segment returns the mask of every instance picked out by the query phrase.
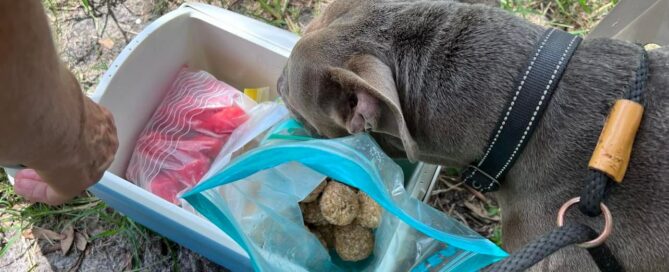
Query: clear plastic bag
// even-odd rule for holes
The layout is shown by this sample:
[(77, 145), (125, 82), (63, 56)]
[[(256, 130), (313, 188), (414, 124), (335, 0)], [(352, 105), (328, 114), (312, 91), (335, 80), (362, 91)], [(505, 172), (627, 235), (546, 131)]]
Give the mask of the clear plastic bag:
[[(371, 137), (365, 134), (330, 140), (313, 139), (292, 119), (279, 125), (259, 147), (239, 157), (214, 176), (185, 193), (183, 197), (200, 213), (226, 232), (247, 251), (257, 271), (320, 271), (343, 270), (370, 271), (426, 271), (427, 267), (440, 267), (439, 271), (474, 271), (506, 256), (504, 251), (488, 240), (453, 219), (422, 202), (410, 197), (403, 187), (403, 176), (401, 168), (385, 155)], [(384, 208), (381, 226), (375, 231), (376, 242), (373, 256), (361, 262), (349, 263), (329, 256), (325, 249), (303, 224), (298, 202), (316, 187), (324, 175), (357, 188), (367, 194)], [(314, 171), (321, 174), (309, 179), (306, 174), (280, 175), (286, 167), (290, 167), (294, 173)], [(233, 195), (228, 190), (237, 190)]]
[(252, 118), (249, 113), (257, 104), (235, 88), (202, 71), (194, 72), (184, 67), (179, 72), (170, 87), (165, 98), (156, 110), (138, 139), (126, 173), (128, 179), (157, 195), (173, 203), (178, 204), (177, 195), (184, 190), (193, 186), (199, 182), (219, 155), (237, 129)]
[(228, 140), (220, 151), (218, 156), (213, 161), (210, 170), (204, 175), (203, 179), (208, 179), (230, 162), (231, 159), (259, 145), (258, 139), (271, 128), (279, 122), (285, 119), (288, 115), (288, 111), (283, 104), (275, 102), (265, 102), (257, 105), (248, 112), (248, 119), (231, 133)]
[[(265, 102), (259, 104), (250, 110), (248, 114), (248, 120), (233, 131), (228, 140), (222, 148), (218, 155), (212, 162), (209, 170), (202, 178), (203, 181), (211, 177), (219, 171), (233, 159), (249, 150), (257, 147), (268, 130), (288, 116), (288, 111), (283, 104), (276, 102)], [(192, 212), (196, 212), (189, 204), (181, 199), (177, 199), (182, 207)], [(182, 191), (176, 195), (181, 196)]]

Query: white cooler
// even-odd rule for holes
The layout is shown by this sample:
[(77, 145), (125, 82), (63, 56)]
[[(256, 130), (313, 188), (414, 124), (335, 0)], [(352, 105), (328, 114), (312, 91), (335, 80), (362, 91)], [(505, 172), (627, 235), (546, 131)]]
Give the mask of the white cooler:
[[(202, 4), (186, 4), (154, 21), (133, 39), (119, 55), (102, 78), (92, 98), (109, 109), (115, 117), (120, 146), (112, 166), (99, 183), (89, 190), (102, 199), (110, 206), (141, 224), (233, 271), (246, 271), (252, 269), (247, 254), (227, 235), (205, 219), (197, 216), (158, 197), (124, 179), (126, 169), (138, 136), (163, 98), (172, 78), (183, 64), (206, 71), (237, 88), (270, 86), (272, 94), (276, 98), (276, 82), (294, 45), (300, 37), (289, 32), (220, 8)], [(439, 172), (439, 167), (425, 164), (413, 165), (399, 160), (405, 172), (408, 192), (421, 199), (428, 195), (429, 184), (433, 184)]]

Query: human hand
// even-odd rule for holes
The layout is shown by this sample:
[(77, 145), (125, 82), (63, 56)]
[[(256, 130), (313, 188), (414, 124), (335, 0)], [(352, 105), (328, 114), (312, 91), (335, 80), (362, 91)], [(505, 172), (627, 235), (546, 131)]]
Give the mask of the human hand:
[(98, 181), (112, 162), (118, 143), (113, 117), (109, 111), (89, 101), (87, 108), (87, 121), (80, 140), (76, 142), (76, 147), (68, 157), (58, 161), (49, 161), (51, 168), (40, 168), (39, 172), (33, 169), (25, 169), (18, 172), (15, 176), (15, 192), (31, 202), (37, 202), (52, 205), (60, 205), (70, 200)]
[(30, 202), (37, 202), (52, 205), (59, 205), (69, 201), (72, 197), (65, 196), (54, 190), (45, 182), (43, 180), (35, 170), (31, 169), (24, 169), (17, 172), (14, 178), (14, 188), (16, 193)]

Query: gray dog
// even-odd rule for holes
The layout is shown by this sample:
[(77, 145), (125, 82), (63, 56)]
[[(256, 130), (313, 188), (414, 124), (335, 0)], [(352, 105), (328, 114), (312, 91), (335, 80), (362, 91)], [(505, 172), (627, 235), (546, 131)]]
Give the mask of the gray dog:
[[(514, 81), (524, 68), (535, 43), (544, 31), (542, 27), (531, 24), (504, 11), (481, 5), (471, 5), (447, 1), (383, 1), (341, 0), (334, 3), (308, 26), (303, 37), (295, 47), (278, 85), (279, 91), (291, 112), (311, 130), (328, 137), (337, 137), (370, 130), (388, 153), (441, 165), (462, 166), (481, 157), (491, 134), (513, 91)], [(611, 106), (633, 80), (643, 49), (631, 43), (608, 39), (585, 40), (574, 54), (537, 129), (497, 193), (502, 212), (504, 247), (511, 252), (554, 228), (557, 210), (566, 200), (579, 195), (588, 174), (587, 165)], [(627, 269), (635, 271), (669, 271), (669, 74), (669, 49), (649, 51), (650, 64), (645, 113), (634, 147), (629, 169), (622, 184), (613, 189), (607, 203), (613, 215), (614, 232), (606, 243)], [(597, 270), (586, 251), (574, 246), (558, 252), (534, 267), (540, 270), (571, 271)], [(602, 225), (601, 218), (587, 219), (574, 209), (568, 221), (586, 222), (598, 231)]]

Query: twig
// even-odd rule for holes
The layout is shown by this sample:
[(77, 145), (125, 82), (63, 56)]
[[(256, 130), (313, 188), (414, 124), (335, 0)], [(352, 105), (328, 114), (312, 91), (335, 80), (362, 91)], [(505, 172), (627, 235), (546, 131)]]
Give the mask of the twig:
[(126, 44), (130, 41), (126, 33), (121, 26), (118, 21), (111, 7), (110, 1), (107, 1), (107, 7), (109, 16), (110, 15), (120, 31), (124, 39)]
[(473, 225), (477, 227), (474, 229), (479, 229), (480, 231), (481, 226), (484, 226), (490, 223), (489, 221), (485, 220), (484, 219), (473, 215), (468, 213), (466, 214), (472, 224)]
[[(16, 262), (23, 258), (36, 243), (37, 245), (37, 240), (34, 240), (28, 245), (24, 251), (9, 262), (5, 264), (0, 265), (0, 268), (3, 268), (15, 263)], [(11, 246), (6, 243), (2, 246)], [(29, 253), (28, 256), (30, 256)]]
[(466, 226), (470, 228), (471, 228), (469, 224), (466, 219), (465, 219), (463, 215), (462, 215), (458, 212), (457, 211), (455, 212), (456, 216), (460, 218), (461, 222), (462, 223)]
[(458, 191), (462, 191), (462, 189), (460, 188), (464, 183), (465, 182), (460, 182), (454, 185), (447, 181), (447, 178), (442, 176), (442, 177), (439, 178), (440, 182), (441, 182), (445, 185), (450, 189), (452, 189)]
[(461, 191), (461, 189), (456, 187), (449, 187), (451, 188), (435, 190), (432, 193), (433, 196), (436, 195), (448, 192), (453, 190), (460, 191)]
[[(475, 206), (474, 204), (469, 202), (465, 202), (464, 205), (467, 208), (472, 211), (474, 215), (479, 218), (495, 222), (498, 222), (499, 220), (498, 218), (494, 218), (489, 216), (485, 213), (483, 208)], [(485, 222), (481, 222), (484, 223), (485, 225)]]
[(465, 185), (464, 187), (477, 198), (485, 203), (489, 202), (488, 201), (486, 197), (480, 192), (471, 188), (471, 187)]
[(232, 0), (232, 2), (230, 2), (227, 6), (228, 9), (232, 8), (232, 7), (242, 1), (238, 0)]
[(102, 27), (99, 33), (98, 32), (98, 37), (95, 38), (99, 39), (102, 38), (106, 30), (108, 23), (109, 15), (108, 13), (105, 17), (105, 19)]
[(299, 26), (295, 24), (293, 20), (288, 16), (286, 16), (285, 19), (286, 23), (288, 27), (291, 32), (298, 33), (299, 35), (300, 28)]
[(139, 14), (134, 12), (124, 3), (126, 2), (122, 3), (121, 2), (121, 6), (125, 8), (132, 16), (138, 17), (141, 15)]
[(78, 257), (76, 262), (68, 269), (68, 272), (72, 272), (77, 271), (80, 269), (81, 265), (86, 254), (85, 255), (86, 251), (85, 249), (84, 251), (80, 253)]
[(259, 0), (258, 2), (263, 10), (267, 12), (271, 15), (277, 20), (281, 20), (283, 19), (281, 14), (279, 13), (270, 6), (271, 2), (270, 4), (269, 0)]
[[(68, 22), (72, 21), (76, 23), (86, 20), (90, 19), (94, 20), (94, 17), (93, 17), (89, 14), (87, 12), (85, 16), (73, 16), (66, 18), (61, 18), (62, 22)], [(95, 25), (95, 22), (94, 23)]]
[(54, 9), (58, 11), (69, 12), (73, 12), (78, 10), (79, 8), (79, 6), (74, 6), (70, 7), (58, 7)]

